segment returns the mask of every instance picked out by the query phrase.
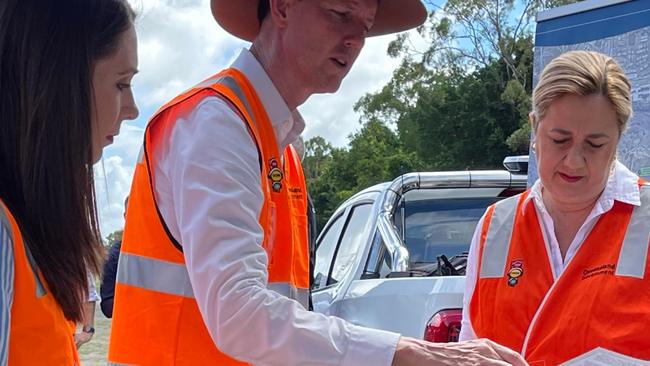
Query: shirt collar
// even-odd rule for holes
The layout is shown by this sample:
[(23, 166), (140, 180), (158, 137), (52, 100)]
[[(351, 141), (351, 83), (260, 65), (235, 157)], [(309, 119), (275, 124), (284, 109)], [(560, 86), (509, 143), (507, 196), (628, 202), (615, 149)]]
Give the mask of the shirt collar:
[[(616, 160), (605, 187), (604, 191), (598, 199), (596, 206), (599, 212), (603, 213), (611, 209), (615, 200), (640, 207), (640, 193), (638, 183), (639, 177), (617, 160)], [(542, 198), (542, 184), (540, 179), (538, 178), (530, 190), (529, 194), (524, 201), (522, 207), (522, 214), (528, 205), (530, 200), (534, 200), (537, 207), (543, 211), (546, 211)]]
[(232, 67), (242, 72), (247, 78), (255, 89), (270, 120), (275, 133), (280, 153), (290, 143), (296, 140), (305, 127), (304, 120), (297, 110), (290, 111), (286, 103), (275, 86), (267, 73), (253, 54), (248, 49), (242, 49), (241, 53), (233, 63)]

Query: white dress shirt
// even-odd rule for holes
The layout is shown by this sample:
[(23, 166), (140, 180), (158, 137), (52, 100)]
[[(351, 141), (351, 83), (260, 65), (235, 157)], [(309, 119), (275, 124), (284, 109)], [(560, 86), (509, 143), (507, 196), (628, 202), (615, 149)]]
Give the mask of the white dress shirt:
[[(533, 200), (546, 247), (554, 278), (556, 282), (574, 257), (600, 217), (611, 209), (615, 200), (637, 206), (640, 206), (640, 194), (638, 184), (638, 176), (625, 167), (621, 162), (616, 161), (605, 188), (588, 216), (576, 234), (567, 251), (565, 259), (563, 260), (555, 232), (553, 220), (545, 207), (542, 198), (542, 185), (539, 178), (531, 188), (530, 193), (522, 205), (522, 211), (526, 209), (530, 200)], [(476, 285), (478, 269), (478, 258), (480, 237), (485, 215), (479, 221), (472, 240), (468, 258), (466, 274), (466, 284), (463, 305), (463, 314), (461, 330), (459, 340), (468, 340), (477, 338), (470, 321), (469, 304)]]
[(93, 302), (100, 301), (100, 297), (97, 292), (95, 283), (95, 279), (92, 273), (88, 272), (87, 276), (88, 284), (88, 296), (86, 301), (89, 302)]
[[(205, 323), (215, 343), (221, 351), (237, 359), (257, 365), (391, 365), (399, 334), (359, 327), (337, 318), (307, 311), (297, 302), (268, 289), (267, 256), (262, 246), (263, 230), (258, 221), (264, 199), (257, 148), (244, 123), (226, 102), (216, 97), (208, 97), (176, 122), (172, 130), (165, 135), (166, 142), (154, 153), (155, 191), (160, 211), (171, 233), (182, 246), (193, 290)], [(269, 116), (281, 151), (298, 137), (304, 128), (304, 122), (297, 111), (291, 111), (256, 58), (247, 50), (243, 50), (232, 66), (244, 74), (256, 90)]]

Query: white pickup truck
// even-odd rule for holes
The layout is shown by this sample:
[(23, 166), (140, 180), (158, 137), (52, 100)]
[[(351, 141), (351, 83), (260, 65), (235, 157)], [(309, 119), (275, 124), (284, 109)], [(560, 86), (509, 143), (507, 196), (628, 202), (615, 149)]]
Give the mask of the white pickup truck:
[[(361, 191), (345, 202), (336, 210), (318, 237), (312, 291), (314, 311), (340, 317), (358, 325), (393, 331), (409, 336), (440, 342), (457, 341), (460, 327), (466, 257), (476, 224), (488, 206), (501, 199), (522, 192), (526, 187), (526, 175), (494, 170), (421, 173), (408, 173), (390, 182), (379, 184)], [(528, 157), (512, 157), (505, 160), (504, 165), (526, 173)]]

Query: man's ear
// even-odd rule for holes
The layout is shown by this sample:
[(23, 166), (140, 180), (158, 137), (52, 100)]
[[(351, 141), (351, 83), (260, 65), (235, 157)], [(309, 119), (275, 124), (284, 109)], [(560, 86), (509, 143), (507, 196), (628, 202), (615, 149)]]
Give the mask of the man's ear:
[(269, 0), (269, 15), (274, 23), (281, 28), (286, 27), (288, 20), (287, 14), (289, 9), (295, 1), (293, 0)]

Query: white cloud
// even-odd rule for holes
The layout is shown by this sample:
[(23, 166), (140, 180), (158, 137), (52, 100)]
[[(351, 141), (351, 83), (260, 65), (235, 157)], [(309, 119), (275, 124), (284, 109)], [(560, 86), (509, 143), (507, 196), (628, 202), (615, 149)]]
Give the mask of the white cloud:
[[(141, 146), (145, 122), (157, 108), (182, 91), (228, 66), (238, 54), (240, 49), (249, 45), (229, 35), (216, 24), (212, 17), (208, 0), (130, 0), (139, 14), (136, 25), (139, 43), (139, 72), (134, 81), (135, 97), (140, 109), (140, 117), (135, 121), (124, 123), (120, 134), (113, 145), (104, 150), (103, 164), (96, 165), (96, 185), (101, 229), (104, 237), (123, 226), (123, 201), (129, 191), (135, 164)], [(388, 57), (385, 50), (394, 36), (369, 38), (360, 56), (338, 92), (334, 94), (312, 96), (300, 109), (308, 125), (304, 134), (307, 139), (319, 134), (337, 146), (346, 145), (348, 135), (359, 128), (359, 117), (353, 110), (354, 103), (366, 93), (379, 90), (390, 78), (399, 61)]]
[(94, 166), (97, 204), (99, 208), (100, 227), (103, 237), (123, 227), (124, 200), (129, 193), (136, 161), (143, 135), (143, 129), (132, 122), (125, 122), (121, 128), (120, 135), (115, 138), (114, 144), (106, 148), (102, 160)]
[(182, 91), (224, 68), (236, 57), (237, 50), (246, 43), (230, 36), (217, 25), (211, 15), (209, 1), (156, 1), (150, 0), (142, 4), (137, 23), (139, 42), (139, 60), (141, 72), (136, 81), (144, 92), (137, 95), (139, 104), (146, 108), (156, 108)]

